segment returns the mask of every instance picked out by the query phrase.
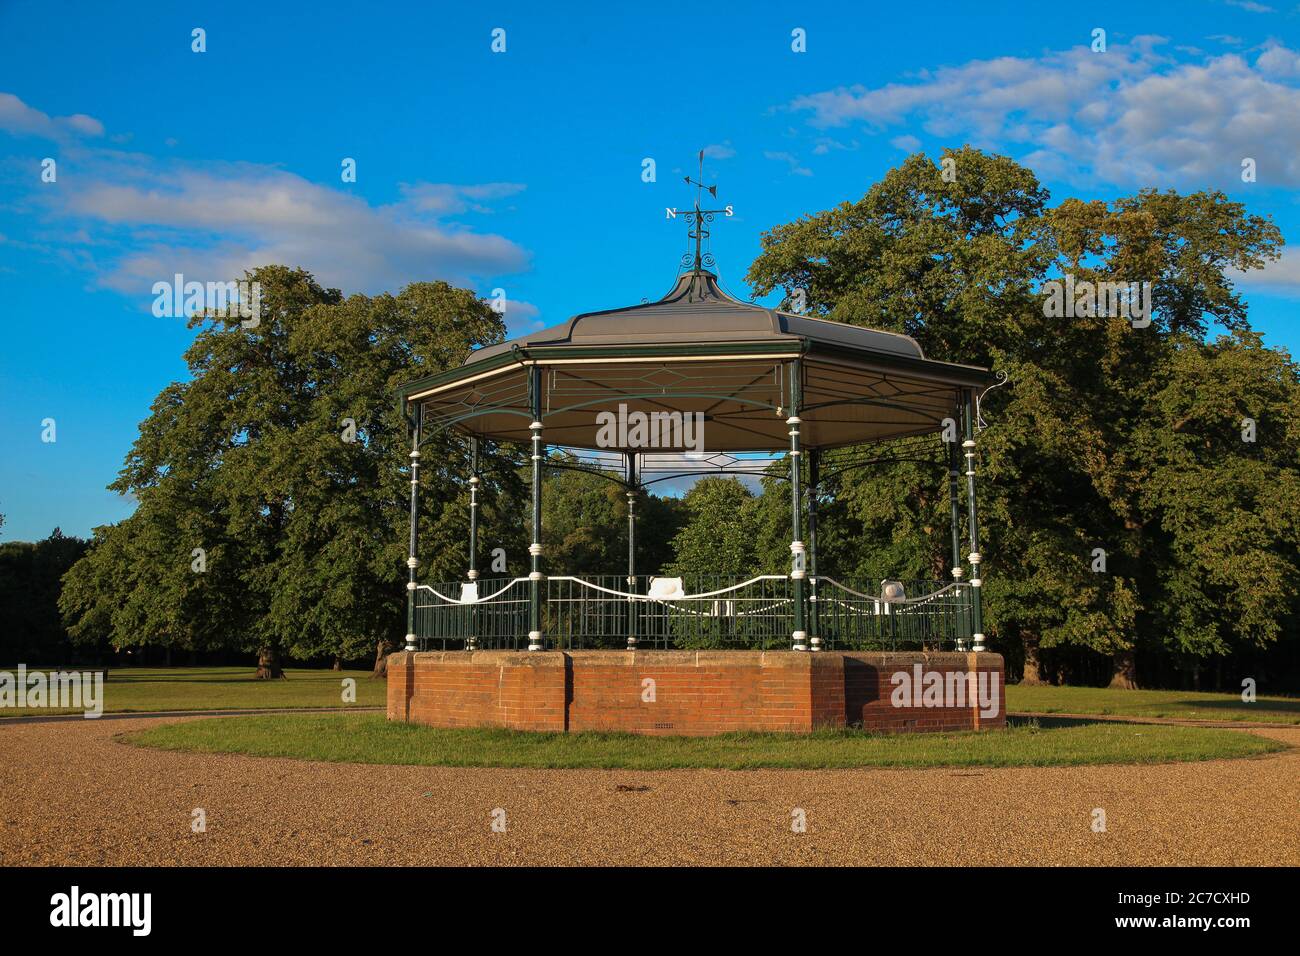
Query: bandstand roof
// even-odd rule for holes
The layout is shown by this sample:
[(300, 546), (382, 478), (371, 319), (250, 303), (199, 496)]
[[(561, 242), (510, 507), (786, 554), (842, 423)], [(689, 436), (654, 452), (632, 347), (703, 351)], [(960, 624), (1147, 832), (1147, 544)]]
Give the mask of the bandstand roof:
[(908, 336), (773, 310), (735, 299), (722, 290), (714, 273), (698, 268), (681, 275), (670, 292), (658, 301), (575, 316), (564, 323), (473, 352), (461, 367), (410, 382), (398, 391), (406, 411), (422, 408), (426, 428), (444, 427), (494, 440), (523, 441), (529, 439), (529, 379), (532, 366), (541, 368), (544, 435), (547, 444), (596, 448), (597, 414), (625, 404), (630, 412), (703, 412), (705, 447), (710, 451), (770, 451), (787, 447), (789, 378), (797, 358), (801, 381), (801, 438), (805, 447), (835, 447), (938, 431), (945, 417), (956, 417), (964, 390), (990, 385), (995, 379), (986, 368), (927, 360), (917, 342)]

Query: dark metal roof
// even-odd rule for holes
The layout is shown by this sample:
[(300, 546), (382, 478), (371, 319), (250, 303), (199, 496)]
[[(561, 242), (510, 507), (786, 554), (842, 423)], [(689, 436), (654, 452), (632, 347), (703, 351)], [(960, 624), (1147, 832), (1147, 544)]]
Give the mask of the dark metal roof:
[(772, 343), (785, 342), (796, 349), (803, 340), (837, 347), (923, 360), (922, 348), (909, 336), (781, 312), (735, 299), (722, 290), (715, 274), (702, 270), (681, 274), (672, 290), (658, 301), (628, 307), (580, 314), (559, 325), (477, 350), (463, 364), (472, 365), (521, 347), (586, 347), (666, 344), (677, 346), (737, 342)]
[(669, 293), (655, 302), (577, 315), (563, 324), (475, 351), (461, 366), (427, 375), (398, 389), (405, 411), (409, 402), (419, 403), (428, 425), (504, 441), (529, 440), (531, 368), (544, 371), (543, 420), (549, 443), (585, 448), (601, 447), (597, 411), (615, 408), (652, 415), (697, 413), (707, 425), (709, 451), (754, 451), (780, 449), (789, 442), (786, 404), (790, 397), (789, 375), (798, 367), (802, 392), (799, 414), (805, 447), (829, 448), (934, 432), (958, 414), (964, 390), (990, 385), (995, 379), (987, 369), (926, 359), (916, 341), (908, 336), (781, 312), (735, 299), (720, 287), (716, 275), (701, 268), (680, 275)]

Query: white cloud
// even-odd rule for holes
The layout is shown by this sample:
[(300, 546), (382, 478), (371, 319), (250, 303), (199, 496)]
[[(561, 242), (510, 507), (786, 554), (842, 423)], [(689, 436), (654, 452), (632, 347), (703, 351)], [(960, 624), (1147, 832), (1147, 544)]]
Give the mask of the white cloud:
[(735, 149), (730, 145), (730, 141), (726, 141), (721, 144), (712, 144), (705, 147), (703, 151), (706, 158), (716, 159), (720, 160), (732, 158), (736, 155)]
[[(0, 130), (60, 141), (61, 155), (74, 163), (79, 175), (59, 178), (59, 189), (36, 189), (19, 201), (45, 217), (44, 231), (57, 237), (61, 259), (93, 272), (99, 285), (146, 297), (152, 284), (180, 272), (197, 281), (233, 279), (257, 265), (276, 263), (305, 267), (325, 285), (351, 292), (394, 291), (413, 281), (441, 279), (467, 287), (527, 268), (530, 254), (510, 239), (447, 220), (462, 214), (492, 213), (495, 203), (523, 192), (523, 184), (494, 182), (478, 184), (402, 183), (398, 202), (375, 206), (341, 186), (324, 186), (277, 167), (250, 163), (195, 163), (85, 145), (85, 138), (103, 136), (104, 125), (83, 113), (54, 119), (7, 93), (0, 93)], [(522, 320), (535, 316), (538, 310), (526, 303), (511, 303)]]
[[(854, 151), (858, 149), (857, 141), (853, 140), (846, 144), (828, 136), (817, 137), (812, 153), (816, 155), (826, 155), (834, 151)], [(791, 134), (797, 136), (797, 131)]]
[(401, 191), (414, 209), (440, 215), (454, 215), (469, 211), (488, 214), (494, 210), (486, 202), (509, 197), (523, 191), (527, 187), (516, 183), (493, 183), (466, 185), (420, 183), (416, 184), (401, 184)]
[(919, 149), (922, 145), (920, 140), (916, 137), (910, 134), (903, 134), (890, 140), (891, 145), (906, 152), (912, 153)]
[(49, 139), (65, 139), (71, 136), (100, 137), (104, 132), (104, 125), (93, 117), (80, 113), (62, 117), (52, 117), (27, 105), (18, 97), (10, 93), (0, 92), (0, 130), (17, 136), (34, 136)]
[(1276, 261), (1266, 263), (1262, 269), (1243, 272), (1232, 270), (1230, 274), (1235, 281), (1244, 287), (1294, 296), (1300, 293), (1300, 250), (1284, 249), (1280, 258)]
[(797, 158), (792, 154), (788, 152), (764, 151), (764, 157), (770, 160), (786, 163), (789, 168), (790, 175), (809, 176), (813, 175), (811, 170), (802, 166)]
[[(343, 189), (315, 184), (284, 170), (253, 164), (184, 164), (106, 150), (63, 150), (77, 163), (78, 177), (60, 177), (58, 189), (32, 189), (17, 205), (41, 224), (35, 233), (73, 267), (91, 272), (97, 285), (145, 298), (152, 284), (179, 272), (199, 281), (231, 279), (258, 265), (277, 263), (308, 268), (322, 284), (351, 292), (395, 291), (412, 281), (441, 280), (476, 289), (528, 268), (530, 253), (503, 235), (482, 232), (444, 218), (454, 212), (476, 212), (488, 208), (473, 198), (513, 196), (523, 186), (415, 184), (395, 203), (375, 206)], [(528, 315), (529, 304), (511, 303)], [(458, 198), (434, 203), (434, 196)]]
[(1264, 50), (1256, 59), (1256, 66), (1263, 72), (1275, 77), (1300, 77), (1300, 54), (1276, 43), (1267, 44)]
[(1269, 13), (1276, 12), (1273, 7), (1260, 3), (1255, 0), (1225, 0), (1225, 4), (1253, 13)]
[(511, 298), (507, 297), (504, 304), (505, 308), (502, 314), (508, 326), (512, 330), (525, 331), (541, 327), (537, 320), (541, 310), (535, 305), (526, 301)]
[(796, 98), (791, 107), (811, 113), (809, 122), (818, 129), (861, 124), (878, 131), (917, 124), (934, 136), (1009, 152), (1018, 145), (1030, 151), (1020, 157), (1042, 175), (1074, 181), (1156, 186), (1240, 183), (1241, 159), (1252, 156), (1259, 163), (1261, 184), (1300, 186), (1300, 87), (1290, 79), (1297, 76), (1297, 53), (1273, 43), (1251, 63), (1236, 52), (1183, 63), (1157, 53), (1162, 37), (1140, 37), (1098, 55), (1083, 46), (1034, 58), (1004, 57), (926, 71), (911, 81), (870, 88), (855, 85)]
[(145, 294), (152, 282), (180, 271), (199, 280), (233, 278), (258, 265), (280, 263), (306, 267), (324, 284), (362, 293), (395, 290), (412, 281), (439, 279), (472, 287), (478, 280), (523, 270), (529, 261), (526, 251), (503, 236), (481, 233), (440, 220), (438, 216), (482, 207), (472, 200), (499, 198), (524, 188), (510, 183), (473, 186), (418, 184), (406, 188), (402, 201), (376, 207), (342, 189), (322, 186), (280, 169), (252, 164), (167, 164), (124, 180), (89, 175), (61, 191), (55, 213), (100, 234), (107, 229), (120, 238), (120, 252), (105, 261), (100, 250), (95, 251), (100, 283), (123, 292)]

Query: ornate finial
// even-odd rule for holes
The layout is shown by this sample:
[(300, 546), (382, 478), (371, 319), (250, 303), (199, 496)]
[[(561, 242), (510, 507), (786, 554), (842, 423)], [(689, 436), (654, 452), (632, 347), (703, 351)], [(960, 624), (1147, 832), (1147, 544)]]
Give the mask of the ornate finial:
[[(694, 255), (687, 251), (682, 258), (682, 266), (698, 273), (706, 267), (712, 267), (715, 263), (712, 253), (704, 249), (704, 241), (711, 235), (707, 225), (713, 222), (715, 215), (722, 214), (728, 217), (733, 216), (734, 210), (731, 204), (722, 209), (701, 209), (702, 192), (707, 190), (712, 198), (717, 199), (717, 184), (710, 185), (703, 182), (703, 171), (704, 149), (698, 153), (699, 169), (699, 180), (686, 175), (683, 179), (688, 185), (696, 185), (696, 196), (693, 210), (684, 213), (689, 227), (688, 238), (694, 240)], [(673, 209), (668, 209), (668, 218), (675, 218), (677, 211)]]

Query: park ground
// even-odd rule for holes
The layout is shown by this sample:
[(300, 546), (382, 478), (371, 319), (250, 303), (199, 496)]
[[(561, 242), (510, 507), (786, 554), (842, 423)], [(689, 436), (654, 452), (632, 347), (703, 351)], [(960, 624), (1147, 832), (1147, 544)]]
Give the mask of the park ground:
[[(1040, 718), (1038, 727), (1024, 720), (998, 744), (994, 734), (854, 740), (829, 734), (813, 741), (825, 769), (799, 769), (763, 740), (742, 742), (775, 761), (730, 760), (687, 748), (692, 760), (754, 769), (715, 769), (671, 759), (638, 742), (621, 741), (611, 765), (608, 745), (527, 740), (528, 735), (442, 736), (426, 728), (388, 728), (377, 713), (210, 717), (120, 717), (108, 720), (0, 721), (7, 782), (0, 790), (0, 865), (516, 864), (797, 865), (1091, 864), (1096, 865), (1300, 865), (1300, 728), (1294, 699), (1274, 698), (1242, 711), (1229, 695), (1047, 688), (1019, 700), (1009, 687), (1010, 710), (1202, 721), (1227, 717), (1218, 727)], [(191, 676), (188, 699), (174, 689), (186, 679), (175, 672), (157, 675), (163, 698), (132, 688), (136, 710), (173, 710), (201, 699), (206, 708), (339, 707), (340, 673), (302, 672), (286, 681), (244, 687), (246, 670)], [(381, 683), (357, 674), (358, 708), (379, 703)], [(421, 765), (421, 761), (511, 763), (514, 767)], [(377, 748), (392, 764), (359, 763)], [(260, 756), (277, 748), (317, 759)], [(244, 753), (204, 752), (204, 748), (243, 747)], [(258, 687), (282, 696), (269, 705)]]
[[(575, 770), (426, 766), (386, 766), (160, 750), (125, 744), (116, 737), (178, 718), (19, 723), (1, 728), (7, 781), (0, 793), (0, 865), (352, 865), (373, 864), (482, 865), (843, 865), (1078, 864), (1300, 865), (1297, 788), (1300, 777), (1300, 727), (1235, 730), (1286, 744), (1289, 749), (1262, 757), (1172, 763), (1059, 767), (800, 770)], [(194, 833), (195, 810), (204, 812), (205, 832)], [(1094, 830), (1098, 809), (1105, 812), (1105, 833)], [(216, 722), (241, 719), (194, 717), (179, 720)], [(807, 831), (793, 831), (800, 810)]]

